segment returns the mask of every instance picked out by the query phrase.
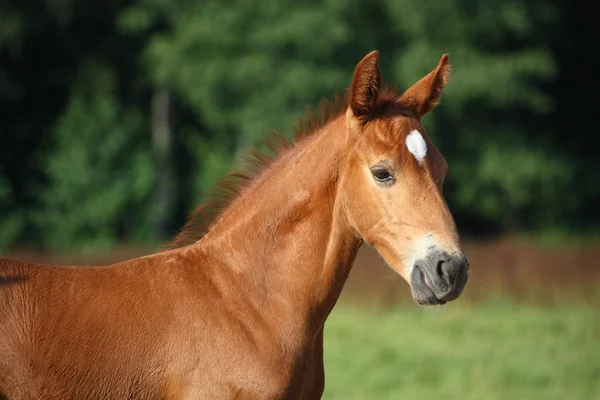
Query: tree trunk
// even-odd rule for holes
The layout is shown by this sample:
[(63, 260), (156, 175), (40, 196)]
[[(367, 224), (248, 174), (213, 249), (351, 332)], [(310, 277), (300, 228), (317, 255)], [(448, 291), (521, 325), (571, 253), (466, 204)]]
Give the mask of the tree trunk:
[(154, 157), (156, 182), (153, 197), (153, 207), (152, 214), (154, 230), (154, 236), (158, 239), (163, 239), (170, 234), (171, 218), (173, 214), (174, 200), (173, 167), (172, 169), (171, 151), (172, 135), (169, 118), (170, 110), (170, 95), (166, 90), (160, 89), (155, 89), (152, 95), (152, 142)]

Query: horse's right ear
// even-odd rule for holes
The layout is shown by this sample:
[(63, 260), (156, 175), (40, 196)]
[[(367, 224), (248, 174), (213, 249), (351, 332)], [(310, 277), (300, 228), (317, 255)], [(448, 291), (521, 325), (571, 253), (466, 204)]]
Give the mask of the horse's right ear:
[(366, 123), (369, 119), (376, 105), (381, 87), (381, 75), (379, 65), (379, 51), (372, 51), (363, 58), (358, 64), (355, 69), (352, 82), (350, 89), (350, 95), (349, 110), (358, 121), (362, 124)]

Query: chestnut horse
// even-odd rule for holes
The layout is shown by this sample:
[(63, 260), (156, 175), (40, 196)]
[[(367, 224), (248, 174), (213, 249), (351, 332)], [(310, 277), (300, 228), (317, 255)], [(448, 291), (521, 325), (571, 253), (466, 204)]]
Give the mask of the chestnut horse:
[[(0, 399), (317, 399), (324, 389), (323, 345), (324, 323), (339, 296), (360, 246), (364, 241), (375, 247), (389, 266), (409, 282), (414, 299), (421, 304), (442, 304), (458, 297), (467, 281), (468, 263), (460, 245), (455, 223), (441, 192), (448, 166), (420, 124), (420, 119), (437, 104), (451, 72), (447, 55), (443, 55), (436, 68), (400, 96), (382, 88), (377, 52), (370, 53), (357, 65), (347, 96), (323, 104), (321, 117), (314, 115), (302, 127), (294, 142), (270, 141), (277, 154), (270, 158), (256, 153), (250, 158), (253, 170), (229, 175), (228, 188), (193, 215), (170, 250), (104, 267), (51, 266), (0, 259)], [(207, 210), (217, 213), (208, 225), (205, 220)]]

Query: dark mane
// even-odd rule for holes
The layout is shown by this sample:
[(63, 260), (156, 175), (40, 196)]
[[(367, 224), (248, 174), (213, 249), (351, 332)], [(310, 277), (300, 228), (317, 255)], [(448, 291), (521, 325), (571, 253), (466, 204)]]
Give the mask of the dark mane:
[[(193, 243), (201, 239), (210, 229), (221, 214), (243, 193), (245, 189), (285, 151), (292, 148), (303, 139), (312, 135), (323, 127), (346, 111), (349, 101), (349, 95), (345, 92), (337, 94), (331, 99), (321, 99), (318, 110), (308, 107), (304, 116), (299, 118), (297, 123), (292, 131), (292, 140), (288, 139), (278, 131), (270, 131), (263, 142), (269, 150), (268, 154), (253, 148), (248, 149), (245, 155), (241, 157), (239, 168), (233, 170), (213, 186), (203, 202), (191, 213), (187, 221), (173, 241), (167, 247), (171, 249), (182, 247)], [(383, 89), (381, 93), (374, 113), (377, 113), (396, 103), (397, 89), (393, 87)]]

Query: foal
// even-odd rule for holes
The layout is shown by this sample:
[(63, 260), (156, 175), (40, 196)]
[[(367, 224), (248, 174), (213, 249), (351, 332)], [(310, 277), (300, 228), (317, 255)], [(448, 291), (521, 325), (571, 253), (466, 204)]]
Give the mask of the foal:
[(445, 54), (435, 69), (399, 97), (382, 89), (377, 52), (371, 52), (357, 65), (346, 99), (323, 107), (324, 118), (312, 124), (294, 144), (281, 141), (274, 145), (277, 155), (271, 159), (255, 154), (253, 174), (236, 174), (235, 196), (208, 203), (208, 209), (222, 208), (210, 225), (202, 225), (204, 209), (196, 212), (175, 242), (175, 249), (105, 267), (48, 266), (0, 259), (0, 399), (320, 399), (324, 386), (323, 349), (323, 324), (339, 296), (360, 245), (365, 241), (377, 249), (389, 265), (410, 284), (413, 296), (419, 304), (442, 304), (458, 297), (467, 281), (468, 262), (462, 252), (455, 224), (441, 193), (448, 166), (421, 126), (419, 119), (435, 106), (450, 76), (450, 65)]

